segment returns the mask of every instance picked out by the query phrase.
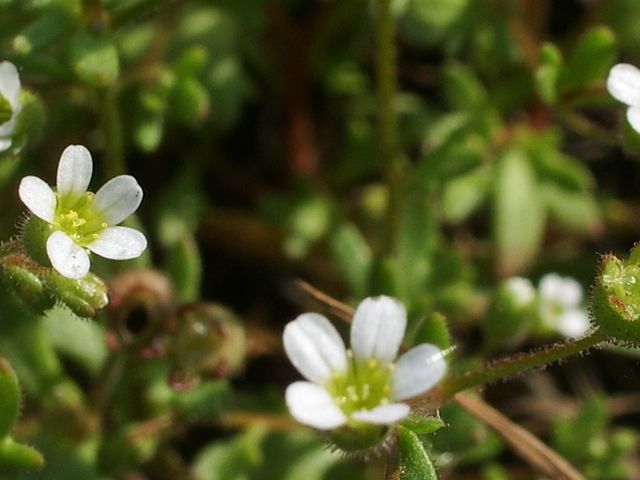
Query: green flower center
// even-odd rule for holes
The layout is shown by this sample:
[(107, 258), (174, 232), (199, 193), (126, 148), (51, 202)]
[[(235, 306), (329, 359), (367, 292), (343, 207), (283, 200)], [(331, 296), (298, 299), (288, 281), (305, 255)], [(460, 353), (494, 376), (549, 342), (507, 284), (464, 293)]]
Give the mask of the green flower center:
[(56, 193), (57, 203), (53, 221), (54, 228), (63, 232), (69, 236), (75, 243), (85, 248), (94, 241), (99, 238), (100, 234), (108, 227), (108, 224), (103, 216), (96, 209), (93, 201), (95, 196), (92, 192), (87, 192), (78, 198)]
[(346, 372), (342, 374), (334, 374), (327, 386), (327, 389), (343, 412), (349, 417), (355, 412), (362, 410), (369, 410), (390, 403), (392, 394), (391, 375), (394, 367), (393, 363), (383, 364), (375, 359), (361, 360), (357, 361), (354, 357), (352, 351), (348, 349), (348, 367)]

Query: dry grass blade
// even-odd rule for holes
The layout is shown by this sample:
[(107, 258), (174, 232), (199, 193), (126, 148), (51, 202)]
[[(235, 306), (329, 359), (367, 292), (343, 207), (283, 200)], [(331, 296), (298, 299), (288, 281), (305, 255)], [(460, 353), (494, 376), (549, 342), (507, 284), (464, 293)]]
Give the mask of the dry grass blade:
[(354, 313), (354, 309), (319, 290), (303, 280), (298, 279), (295, 283), (296, 287), (306, 295), (316, 302), (320, 304), (330, 312), (339, 318), (349, 323), (351, 323)]
[(454, 401), (475, 417), (497, 432), (512, 448), (517, 454), (535, 468), (536, 470), (554, 480), (585, 480), (584, 476), (580, 473), (561, 456), (528, 431), (516, 424), (492, 407), (481, 400), (459, 392), (454, 397)]

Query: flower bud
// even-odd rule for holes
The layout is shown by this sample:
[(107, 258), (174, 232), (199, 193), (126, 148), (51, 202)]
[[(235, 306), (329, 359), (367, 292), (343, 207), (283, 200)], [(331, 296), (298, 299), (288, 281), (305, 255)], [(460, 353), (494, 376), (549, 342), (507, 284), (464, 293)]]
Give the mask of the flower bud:
[(172, 386), (177, 389), (187, 388), (198, 383), (198, 377), (202, 375), (210, 377), (226, 377), (231, 376), (238, 372), (244, 365), (246, 353), (246, 340), (244, 330), (237, 318), (231, 311), (221, 306), (212, 304), (194, 304), (183, 309), (179, 316), (179, 326), (171, 347), (171, 353), (174, 366), (174, 371), (171, 377)]
[(635, 344), (640, 343), (640, 244), (636, 244), (632, 250), (628, 260), (624, 261), (611, 254), (607, 254), (602, 257), (593, 292), (591, 309), (594, 315), (593, 320), (603, 333), (611, 338), (626, 344)]
[(98, 277), (90, 272), (80, 279), (74, 279), (68, 278), (60, 274), (55, 269), (48, 269), (46, 278), (49, 288), (54, 298), (69, 308), (72, 312), (81, 317), (93, 317), (108, 304), (107, 288), (104, 282)]
[(45, 283), (42, 278), (42, 268), (35, 264), (28, 258), (21, 254), (15, 254), (7, 257), (3, 260), (4, 266), (4, 275), (6, 283), (16, 296), (20, 298), (28, 307), (37, 312), (42, 312), (53, 307), (54, 301)]

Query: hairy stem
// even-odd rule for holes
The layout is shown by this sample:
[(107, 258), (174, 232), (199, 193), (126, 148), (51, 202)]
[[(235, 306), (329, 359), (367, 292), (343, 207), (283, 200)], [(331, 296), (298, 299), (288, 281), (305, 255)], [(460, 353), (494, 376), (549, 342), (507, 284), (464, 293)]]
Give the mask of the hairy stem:
[(534, 351), (521, 354), (493, 362), (480, 369), (446, 380), (440, 387), (443, 400), (451, 399), (457, 392), (477, 386), (490, 383), (533, 369), (538, 368), (591, 348), (605, 340), (605, 336), (597, 329), (587, 336), (575, 341), (569, 341), (553, 344)]

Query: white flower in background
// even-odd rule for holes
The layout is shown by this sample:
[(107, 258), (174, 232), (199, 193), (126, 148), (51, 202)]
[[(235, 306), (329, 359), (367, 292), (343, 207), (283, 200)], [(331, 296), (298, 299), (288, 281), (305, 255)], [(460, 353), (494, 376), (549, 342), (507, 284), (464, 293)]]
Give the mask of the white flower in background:
[(33, 214), (51, 225), (53, 230), (46, 243), (46, 251), (53, 267), (66, 278), (79, 279), (85, 276), (89, 270), (90, 262), (87, 249), (106, 258), (120, 260), (138, 257), (145, 250), (147, 243), (145, 236), (137, 230), (116, 225), (136, 211), (142, 201), (143, 191), (133, 176), (123, 175), (111, 179), (94, 194), (87, 191), (93, 168), (91, 154), (84, 146), (72, 145), (63, 151), (58, 165), (56, 191), (40, 178), (29, 176), (23, 178), (19, 187), (19, 196)]
[(511, 277), (505, 281), (505, 287), (510, 294), (517, 307), (524, 307), (531, 304), (535, 299), (536, 292), (530, 280), (522, 277)]
[(388, 425), (398, 422), (409, 414), (410, 406), (400, 401), (426, 392), (439, 382), (445, 374), (446, 366), (443, 353), (436, 345), (422, 344), (411, 349), (395, 360), (406, 329), (406, 311), (403, 305), (391, 297), (382, 296), (363, 300), (356, 310), (351, 328), (351, 349), (347, 350), (337, 330), (323, 315), (305, 312), (285, 327), (283, 338), (285, 350), (292, 363), (308, 381), (293, 382), (286, 390), (286, 403), (293, 417), (300, 422), (320, 430), (330, 430), (346, 425), (353, 427), (363, 424)]
[(0, 63), (0, 94), (8, 101), (12, 111), (11, 118), (7, 121), (0, 124), (0, 152), (4, 151), (10, 148), (12, 141), (11, 137), (14, 132), (17, 118), (21, 108), (19, 101), (19, 97), (21, 85), (17, 69), (12, 63), (4, 61)]
[(589, 319), (583, 304), (584, 293), (581, 284), (571, 277), (562, 277), (553, 272), (542, 277), (539, 286), (539, 314), (544, 324), (565, 336), (573, 338), (583, 336), (589, 328)]
[(626, 115), (629, 124), (638, 132), (640, 132), (640, 69), (632, 65), (623, 63), (615, 65), (610, 71), (607, 80), (607, 89), (612, 96), (619, 101), (629, 106)]

